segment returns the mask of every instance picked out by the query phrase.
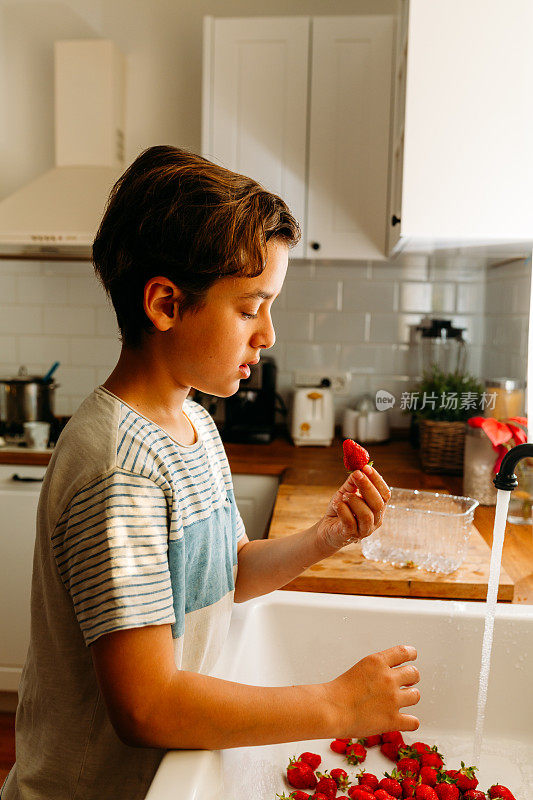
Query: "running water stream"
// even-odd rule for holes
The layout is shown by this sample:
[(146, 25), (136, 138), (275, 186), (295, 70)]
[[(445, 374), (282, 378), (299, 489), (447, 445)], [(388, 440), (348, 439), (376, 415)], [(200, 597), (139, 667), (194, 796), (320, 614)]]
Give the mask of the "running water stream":
[(485, 611), (485, 623), (482, 648), (480, 676), (478, 689), (477, 712), (474, 740), (472, 764), (477, 766), (480, 760), (490, 668), (495, 614), (496, 612), (501, 562), (508, 510), (511, 492), (506, 490), (498, 489), (495, 515), (488, 587)]

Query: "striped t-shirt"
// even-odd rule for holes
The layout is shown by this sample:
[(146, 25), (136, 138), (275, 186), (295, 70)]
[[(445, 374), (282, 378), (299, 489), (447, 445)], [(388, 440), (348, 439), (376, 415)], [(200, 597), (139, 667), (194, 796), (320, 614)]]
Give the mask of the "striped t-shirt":
[(127, 747), (117, 736), (111, 724), (96, 679), (89, 647), (99, 636), (118, 630), (156, 624), (171, 624), (177, 668), (207, 673), (212, 669), (224, 642), (230, 620), (237, 569), (237, 544), (246, 535), (234, 498), (231, 476), (225, 452), (213, 420), (201, 406), (187, 399), (182, 407), (197, 433), (194, 445), (179, 445), (162, 429), (100, 386), (85, 400), (62, 432), (47, 470), (39, 501), (31, 599), (32, 616), (30, 645), (21, 680), (16, 720), (16, 763), (1, 794), (2, 800), (72, 800), (143, 799), (164, 753), (161, 749)]

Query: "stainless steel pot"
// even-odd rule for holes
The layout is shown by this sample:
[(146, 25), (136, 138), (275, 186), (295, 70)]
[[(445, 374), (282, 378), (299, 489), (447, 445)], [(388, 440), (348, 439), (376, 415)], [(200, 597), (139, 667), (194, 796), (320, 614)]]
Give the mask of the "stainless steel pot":
[(54, 380), (45, 381), (42, 376), (28, 376), (26, 367), (21, 367), (17, 376), (9, 379), (0, 378), (0, 420), (8, 425), (21, 425), (25, 422), (36, 421), (52, 422), (54, 418), (54, 392), (58, 385)]

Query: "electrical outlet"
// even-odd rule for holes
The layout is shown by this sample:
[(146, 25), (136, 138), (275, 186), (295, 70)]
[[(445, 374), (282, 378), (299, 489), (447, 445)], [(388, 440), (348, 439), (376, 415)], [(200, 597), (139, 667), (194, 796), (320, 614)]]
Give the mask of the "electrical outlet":
[(324, 371), (314, 370), (299, 370), (295, 372), (294, 383), (296, 387), (316, 386), (320, 386), (323, 379), (328, 379), (333, 393), (337, 395), (347, 395), (349, 392), (349, 388), (351, 377), (349, 372), (337, 371), (333, 371), (325, 369)]

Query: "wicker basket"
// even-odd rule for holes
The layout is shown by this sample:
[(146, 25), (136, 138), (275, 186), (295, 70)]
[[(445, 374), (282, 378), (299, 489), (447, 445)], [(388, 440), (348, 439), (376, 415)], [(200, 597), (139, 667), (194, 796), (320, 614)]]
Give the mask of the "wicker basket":
[(427, 472), (444, 473), (463, 475), (463, 469), (465, 438), (467, 424), (463, 422), (435, 421), (427, 419), (419, 419), (420, 431), (420, 455), (423, 471)]

